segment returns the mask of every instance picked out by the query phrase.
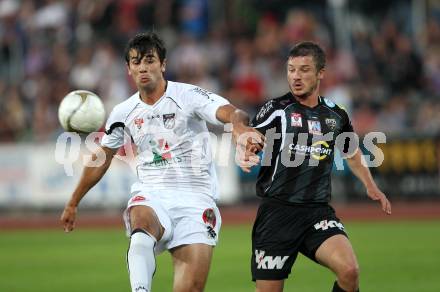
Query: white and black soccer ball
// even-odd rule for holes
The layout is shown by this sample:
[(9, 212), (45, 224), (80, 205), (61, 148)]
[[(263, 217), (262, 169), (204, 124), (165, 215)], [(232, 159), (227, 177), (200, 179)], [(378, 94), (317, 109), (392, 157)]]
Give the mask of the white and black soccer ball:
[(58, 118), (63, 128), (67, 131), (83, 133), (90, 133), (98, 130), (103, 124), (105, 120), (105, 108), (100, 98), (95, 93), (85, 90), (75, 90), (66, 95), (61, 102), (58, 109)]

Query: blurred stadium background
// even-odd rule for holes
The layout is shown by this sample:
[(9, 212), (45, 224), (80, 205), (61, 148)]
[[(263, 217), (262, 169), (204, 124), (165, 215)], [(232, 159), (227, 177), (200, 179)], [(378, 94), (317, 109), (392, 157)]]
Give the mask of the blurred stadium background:
[[(440, 262), (440, 175), (440, 0), (317, 0), (313, 1), (251, 0), (160, 0), (91, 1), (81, 0), (0, 0), (0, 291), (126, 291), (128, 286), (123, 257), (126, 244), (119, 215), (127, 200), (129, 187), (135, 176), (126, 163), (116, 161), (104, 178), (86, 198), (80, 208), (79, 230), (72, 237), (49, 229), (58, 226), (58, 217), (80, 174), (81, 158), (75, 164), (73, 177), (66, 176), (63, 166), (55, 161), (56, 138), (63, 132), (57, 120), (57, 108), (62, 98), (73, 89), (86, 89), (96, 92), (104, 101), (107, 111), (133, 93), (135, 89), (126, 73), (122, 50), (128, 39), (138, 32), (154, 28), (164, 38), (168, 48), (167, 79), (195, 84), (222, 95), (252, 115), (260, 104), (287, 91), (284, 62), (289, 48), (300, 40), (314, 40), (325, 46), (328, 58), (327, 72), (322, 88), (323, 94), (346, 108), (361, 139), (369, 132), (380, 131), (386, 134), (387, 144), (378, 144), (384, 153), (384, 164), (372, 170), (377, 181), (394, 203), (394, 216), (385, 218), (378, 207), (367, 200), (363, 189), (346, 167), (341, 171), (335, 171), (333, 179), (333, 200), (341, 218), (346, 221), (364, 272), (362, 283), (367, 291), (440, 291), (439, 281), (434, 276)], [(233, 153), (230, 163), (218, 163), (222, 190), (221, 204), (225, 218), (224, 237), (214, 260), (208, 291), (252, 291), (248, 268), (251, 224), (255, 210), (254, 186), (256, 171), (245, 175), (233, 163)], [(305, 262), (296, 268), (290, 286), (295, 291), (327, 291), (333, 278), (330, 274)], [(170, 291), (171, 271), (168, 264), (161, 264), (156, 277), (158, 291)], [(219, 135), (216, 159), (229, 151)], [(80, 227), (96, 227), (91, 231), (82, 231)]]

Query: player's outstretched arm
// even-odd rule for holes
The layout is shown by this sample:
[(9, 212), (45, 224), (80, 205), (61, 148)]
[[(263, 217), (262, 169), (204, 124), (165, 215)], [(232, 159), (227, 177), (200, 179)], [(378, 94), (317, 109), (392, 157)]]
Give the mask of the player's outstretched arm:
[(387, 214), (391, 214), (391, 204), (384, 193), (378, 188), (372, 176), (370, 171), (367, 167), (362, 164), (362, 159), (361, 151), (358, 149), (355, 154), (351, 157), (347, 159), (348, 164), (353, 173), (359, 178), (365, 187), (368, 195), (372, 200), (380, 201), (383, 211), (387, 213)]
[[(92, 167), (85, 166), (81, 177), (79, 182), (72, 195), (70, 199), (67, 203), (61, 216), (61, 221), (63, 225), (65, 232), (69, 232), (73, 230), (75, 226), (76, 215), (77, 211), (77, 206), (81, 200), (86, 194), (102, 177), (110, 166), (113, 157), (116, 153), (117, 149), (113, 149), (105, 147), (100, 148), (105, 152), (106, 158), (104, 163), (100, 166)], [(92, 160), (93, 161), (97, 160), (97, 155), (93, 153)]]
[(265, 139), (264, 135), (257, 130), (249, 126), (249, 117), (247, 113), (230, 104), (219, 107), (216, 113), (217, 118), (224, 123), (232, 123), (233, 127), (232, 132), (234, 141), (237, 145), (237, 149), (240, 158), (239, 164), (243, 171), (250, 172), (251, 167), (258, 164), (260, 159), (256, 153), (260, 152), (263, 148)]

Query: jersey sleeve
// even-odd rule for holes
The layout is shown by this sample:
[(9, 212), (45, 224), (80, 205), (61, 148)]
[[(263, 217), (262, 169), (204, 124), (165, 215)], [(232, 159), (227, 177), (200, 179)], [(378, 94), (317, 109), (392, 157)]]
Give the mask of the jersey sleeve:
[(105, 128), (105, 133), (101, 141), (101, 145), (109, 148), (116, 149), (124, 145), (124, 130), (125, 126), (124, 121), (120, 114), (118, 112), (115, 108), (111, 113), (107, 121)]
[(187, 100), (190, 102), (189, 107), (195, 115), (211, 124), (218, 125), (223, 125), (223, 123), (217, 119), (216, 114), (219, 107), (229, 104), (229, 101), (222, 97), (199, 87), (194, 87), (187, 91)]
[(347, 135), (347, 137), (344, 142), (342, 147), (338, 147), (340, 148), (341, 156), (344, 158), (349, 158), (353, 157), (356, 153), (358, 149), (358, 147), (353, 144), (355, 140), (352, 137), (357, 134), (355, 133), (350, 119), (347, 112), (343, 109), (340, 110), (343, 112), (343, 123), (341, 131), (341, 134)]
[(254, 118), (250, 121), (250, 126), (258, 130), (263, 134), (265, 135), (267, 130), (271, 128), (276, 127), (275, 122), (275, 114), (274, 105), (272, 100), (266, 102), (258, 111)]

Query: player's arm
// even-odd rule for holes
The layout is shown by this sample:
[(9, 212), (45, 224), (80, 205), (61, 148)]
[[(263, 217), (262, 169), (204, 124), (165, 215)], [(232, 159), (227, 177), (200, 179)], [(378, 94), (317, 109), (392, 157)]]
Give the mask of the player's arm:
[[(85, 166), (81, 177), (79, 182), (74, 191), (70, 199), (66, 205), (63, 212), (61, 217), (61, 221), (66, 232), (72, 231), (74, 229), (78, 204), (81, 200), (86, 194), (103, 176), (109, 167), (111, 163), (113, 157), (116, 153), (118, 149), (107, 148), (109, 147), (100, 146), (105, 153), (106, 158), (103, 164), (95, 167), (91, 167)], [(92, 160), (93, 161), (97, 160), (97, 155), (93, 153)]]
[(241, 161), (240, 166), (245, 172), (250, 172), (251, 167), (258, 164), (260, 159), (256, 154), (264, 148), (264, 135), (257, 130), (249, 126), (249, 117), (247, 113), (230, 104), (227, 104), (219, 107), (216, 112), (216, 116), (218, 120), (224, 123), (232, 123), (233, 128), (232, 130), (233, 138), (237, 145), (237, 151), (240, 151), (239, 156)]
[(230, 104), (228, 104), (218, 108), (216, 114), (218, 120), (224, 123), (232, 123), (233, 127), (233, 133), (235, 141), (239, 142), (240, 135), (244, 134), (248, 134), (250, 138), (254, 138), (254, 143), (256, 148), (258, 148), (258, 151), (261, 151), (264, 144), (264, 136), (260, 132), (253, 128), (249, 126), (249, 116), (245, 111), (241, 110)]
[(350, 168), (355, 175), (355, 176), (359, 178), (365, 187), (367, 192), (368, 197), (369, 197), (373, 200), (380, 201), (383, 211), (387, 213), (387, 214), (391, 214), (391, 204), (384, 193), (378, 188), (374, 180), (368, 167), (364, 166), (362, 163), (363, 158), (359, 149), (358, 148), (354, 155), (349, 158), (347, 158), (347, 162)]

